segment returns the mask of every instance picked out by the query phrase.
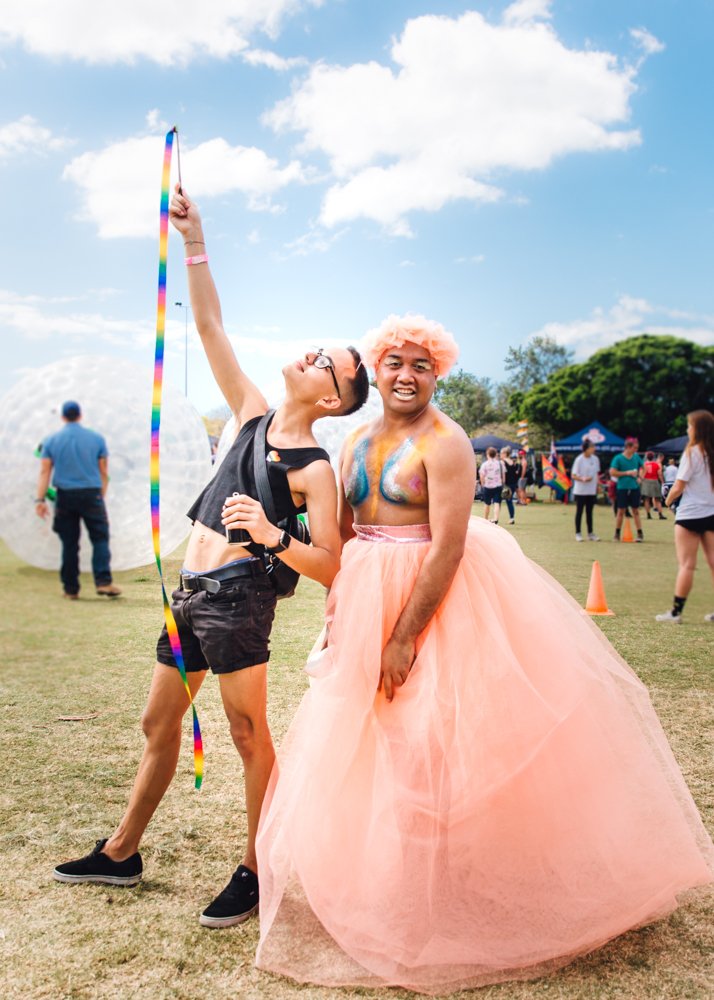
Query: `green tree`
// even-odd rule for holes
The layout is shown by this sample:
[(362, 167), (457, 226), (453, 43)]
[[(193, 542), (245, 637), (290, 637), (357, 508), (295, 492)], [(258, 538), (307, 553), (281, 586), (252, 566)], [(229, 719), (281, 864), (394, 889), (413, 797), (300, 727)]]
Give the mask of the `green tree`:
[(536, 336), (523, 347), (509, 348), (504, 362), (504, 366), (509, 375), (506, 385), (511, 392), (527, 392), (536, 385), (546, 382), (555, 372), (571, 364), (573, 357), (573, 351), (557, 343), (553, 338), (547, 336)]
[(433, 398), (434, 402), (440, 409), (454, 420), (471, 436), (476, 428), (485, 423), (501, 419), (503, 415), (498, 409), (494, 400), (494, 390), (491, 380), (487, 378), (481, 378), (460, 369), (438, 382)]
[(637, 434), (644, 445), (686, 432), (686, 413), (699, 408), (709, 408), (714, 397), (714, 348), (700, 346), (683, 338), (644, 334), (625, 340), (596, 352), (586, 362), (559, 369), (545, 382), (522, 394), (514, 394), (511, 398), (519, 417), (550, 427), (559, 436), (575, 432), (593, 419), (598, 419), (619, 435)]

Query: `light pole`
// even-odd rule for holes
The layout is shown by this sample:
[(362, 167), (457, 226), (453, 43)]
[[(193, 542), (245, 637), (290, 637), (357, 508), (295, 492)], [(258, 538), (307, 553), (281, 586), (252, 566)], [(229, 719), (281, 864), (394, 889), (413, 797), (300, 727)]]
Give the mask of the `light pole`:
[(176, 301), (174, 305), (183, 308), (185, 313), (185, 394), (187, 398), (187, 389), (188, 367), (187, 359), (188, 343), (188, 312), (190, 308), (189, 304), (184, 305), (181, 301)]

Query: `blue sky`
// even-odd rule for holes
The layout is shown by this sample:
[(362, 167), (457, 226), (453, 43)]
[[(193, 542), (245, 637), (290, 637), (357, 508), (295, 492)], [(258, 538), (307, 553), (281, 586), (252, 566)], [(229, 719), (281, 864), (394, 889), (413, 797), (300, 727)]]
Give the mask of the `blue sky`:
[[(100, 5), (83, 0), (0, 0), (0, 166), (3, 238), (0, 253), (0, 329), (3, 344), (0, 395), (29, 369), (73, 354), (103, 354), (136, 360), (151, 374), (155, 318), (160, 180), (164, 134), (175, 123), (180, 131), (183, 184), (200, 205), (227, 329), (246, 370), (274, 400), (280, 395), (280, 365), (310, 344), (353, 343), (390, 313), (419, 312), (443, 323), (460, 342), (462, 367), (501, 380), (506, 350), (547, 332), (583, 357), (620, 338), (648, 330), (714, 343), (714, 308), (711, 298), (714, 146), (711, 111), (714, 4), (709, 0), (519, 0), (513, 3), (340, 0), (210, 0)], [(181, 242), (170, 240), (166, 378), (183, 387), (185, 312), (173, 302), (187, 302)], [(188, 396), (201, 413), (221, 403), (194, 333), (189, 333)]]

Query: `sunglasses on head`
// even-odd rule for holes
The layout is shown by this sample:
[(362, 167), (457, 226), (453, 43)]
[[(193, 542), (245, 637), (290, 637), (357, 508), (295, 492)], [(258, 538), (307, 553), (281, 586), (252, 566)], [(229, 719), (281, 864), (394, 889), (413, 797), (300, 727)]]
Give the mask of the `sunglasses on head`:
[(320, 369), (329, 369), (338, 398), (341, 399), (341, 395), (335, 372), (335, 368), (334, 363), (330, 357), (324, 354), (324, 348), (319, 348), (314, 351), (309, 353), (305, 357), (306, 363)]

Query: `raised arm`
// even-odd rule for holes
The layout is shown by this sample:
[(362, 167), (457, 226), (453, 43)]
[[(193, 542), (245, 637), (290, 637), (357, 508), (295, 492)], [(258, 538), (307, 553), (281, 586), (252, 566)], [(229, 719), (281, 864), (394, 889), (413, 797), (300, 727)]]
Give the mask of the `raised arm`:
[(427, 626), (449, 589), (463, 554), (474, 489), (473, 452), (470, 442), (464, 433), (455, 428), (450, 438), (440, 440), (437, 447), (425, 459), (429, 496), (429, 521), (432, 538), (429, 550), (422, 563), (411, 594), (383, 651), (380, 682), (389, 701), (393, 700), (395, 688), (405, 683), (415, 658), (417, 639)]
[[(252, 417), (265, 413), (268, 407), (263, 395), (242, 370), (223, 327), (219, 297), (207, 263), (198, 263), (187, 266), (187, 277), (193, 317), (212, 371), (217, 383), (239, 426)], [(177, 189), (172, 199), (169, 214), (172, 223), (183, 238), (185, 258), (205, 256), (207, 252), (200, 215), (196, 206), (184, 193), (179, 194)]]

